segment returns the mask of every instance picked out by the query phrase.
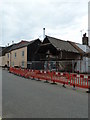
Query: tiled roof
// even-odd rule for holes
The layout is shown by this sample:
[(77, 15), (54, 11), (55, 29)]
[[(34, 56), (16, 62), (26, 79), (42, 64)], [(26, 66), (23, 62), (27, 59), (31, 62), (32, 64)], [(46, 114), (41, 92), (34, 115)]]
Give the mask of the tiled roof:
[(67, 41), (55, 38), (54, 37), (46, 36), (46, 37), (50, 42), (57, 50), (70, 52), (79, 53), (77, 49), (76, 49)]
[(81, 48), (80, 50), (80, 46), (79, 48), (77, 44), (79, 44), (74, 42), (68, 41), (79, 53), (84, 54), (84, 52)]
[[(0, 56), (3, 56), (7, 53), (13, 50), (17, 49), (28, 46), (29, 45), (33, 43), (35, 41), (40, 39), (35, 39), (37, 40), (27, 41), (23, 41), (23, 40), (20, 42), (9, 46), (4, 48), (3, 50), (0, 50)], [(0, 47), (0, 49), (1, 49), (1, 48)]]
[(8, 52), (12, 51), (13, 50), (17, 49), (28, 46), (29, 45), (33, 43), (35, 41), (40, 39), (35, 39), (37, 40), (27, 41), (22, 41), (18, 43), (13, 45), (9, 50)]
[(21, 48), (26, 46), (31, 42), (26, 41), (22, 41), (18, 43), (13, 45), (9, 50), (8, 52), (12, 51), (13, 50)]
[(7, 52), (12, 46), (12, 45), (7, 47), (3, 47), (3, 48), (0, 52), (0, 56), (4, 56)]

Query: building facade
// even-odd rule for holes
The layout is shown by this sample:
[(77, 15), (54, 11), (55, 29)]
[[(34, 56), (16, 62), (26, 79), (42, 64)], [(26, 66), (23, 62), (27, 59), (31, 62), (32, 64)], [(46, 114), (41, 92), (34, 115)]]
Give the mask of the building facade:
[(5, 66), (5, 65), (9, 67), (18, 67), (27, 68), (28, 66), (27, 62), (28, 63), (33, 60), (35, 61), (40, 59), (39, 58), (37, 54), (36, 56), (36, 53), (35, 53), (41, 43), (42, 42), (38, 39), (35, 40), (33, 40), (29, 42), (27, 41), (22, 41), (16, 44), (10, 45), (12, 46), (6, 47), (9, 48), (4, 50), (6, 51), (2, 51), (4, 54), (0, 56), (0, 60), (2, 61), (0, 64), (2, 65), (0, 66)]
[(88, 36), (87, 38), (85, 33), (82, 39), (82, 44), (76, 43), (69, 41), (67, 41), (63, 40), (48, 36), (45, 37), (43, 42), (42, 42), (38, 39), (30, 41), (31, 42), (26, 41), (22, 41), (16, 44), (14, 44), (5, 48), (2, 51), (2, 56), (0, 53), (0, 66), (5, 66), (5, 65), (9, 67), (16, 67), (27, 68), (32, 69), (53, 70), (53, 69), (59, 71), (72, 72), (89, 73), (90, 73), (90, 57), (88, 57), (88, 55), (90, 52), (90, 48), (88, 44)]
[[(10, 59), (9, 59), (10, 60), (10, 66), (13, 66), (14, 67), (14, 66), (18, 66), (18, 67), (24, 67), (24, 68), (27, 68), (27, 47), (23, 47), (23, 48), (15, 49), (15, 50), (10, 51), (9, 55), (10, 54)], [(11, 59), (11, 60), (10, 59)]]
[[(40, 54), (40, 60), (43, 61), (49, 61), (50, 64), (52, 64), (53, 62), (54, 66), (54, 67), (56, 70), (63, 71), (72, 72), (72, 60), (80, 60), (81, 58), (81, 56), (78, 50), (72, 45), (67, 41), (58, 39), (53, 37), (47, 36), (46, 37), (43, 42), (40, 46), (38, 50), (38, 54)], [(47, 64), (49, 63), (44, 63)], [(47, 66), (46, 68), (48, 69)], [(52, 69), (53, 69), (53, 68), (49, 68)]]

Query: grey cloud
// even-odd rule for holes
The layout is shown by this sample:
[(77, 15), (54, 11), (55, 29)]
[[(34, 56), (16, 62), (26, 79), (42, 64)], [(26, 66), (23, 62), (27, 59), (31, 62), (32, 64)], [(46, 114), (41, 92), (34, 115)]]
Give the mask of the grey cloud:
[(76, 1), (72, 0), (68, 2), (65, 0), (44, 0), (46, 1), (40, 0), (12, 0), (14, 1), (8, 0), (3, 0), (3, 7), (2, 11), (3, 15), (2, 16), (3, 20), (2, 25), (3, 39), (2, 37), (3, 43), (4, 44), (6, 40), (6, 44), (7, 43), (12, 41), (13, 40), (17, 41), (21, 39), (33, 39), (34, 36), (38, 36), (37, 37), (42, 35), (42, 28), (46, 26), (47, 32), (48, 30), (47, 35), (49, 32), (52, 36), (57, 33), (57, 36), (59, 36), (61, 31), (59, 32), (60, 28), (61, 30), (66, 32), (67, 28), (70, 30), (69, 28), (73, 27), (71, 26), (75, 26), (79, 27), (79, 25), (76, 25), (76, 19), (80, 19), (87, 14), (87, 2), (82, 2), (81, 4), (81, 0), (80, 1)]

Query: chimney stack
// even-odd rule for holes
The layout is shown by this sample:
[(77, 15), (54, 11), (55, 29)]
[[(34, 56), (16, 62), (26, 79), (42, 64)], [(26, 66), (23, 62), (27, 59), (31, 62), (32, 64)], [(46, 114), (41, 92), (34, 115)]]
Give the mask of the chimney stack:
[(86, 33), (84, 34), (83, 35), (82, 40), (82, 44), (85, 45), (89, 46), (89, 40), (87, 36), (86, 37)]
[(45, 28), (43, 28), (43, 40), (44, 40), (46, 36), (45, 35)]

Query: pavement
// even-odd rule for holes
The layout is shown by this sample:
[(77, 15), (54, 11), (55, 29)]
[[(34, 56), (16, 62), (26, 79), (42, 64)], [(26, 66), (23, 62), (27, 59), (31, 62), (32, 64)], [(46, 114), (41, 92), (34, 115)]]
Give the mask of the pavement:
[(73, 88), (68, 86), (65, 87), (67, 88), (63, 88), (61, 84), (53, 85), (49, 83), (44, 83), (44, 81), (39, 81), (28, 79), (23, 78), (12, 74), (7, 72), (7, 70), (2, 70), (2, 117), (5, 118), (88, 118), (88, 95), (85, 91), (84, 89), (80, 89), (76, 88), (76, 90), (73, 90)]

